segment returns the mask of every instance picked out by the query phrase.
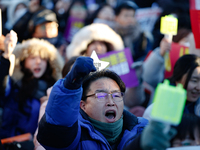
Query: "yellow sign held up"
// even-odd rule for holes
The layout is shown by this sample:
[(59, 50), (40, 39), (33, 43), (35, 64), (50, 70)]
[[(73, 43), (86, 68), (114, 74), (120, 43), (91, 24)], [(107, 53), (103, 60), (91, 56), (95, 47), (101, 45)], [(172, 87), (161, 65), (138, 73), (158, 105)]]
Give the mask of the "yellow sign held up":
[(163, 34), (167, 34), (176, 35), (177, 33), (178, 23), (178, 19), (171, 15), (169, 15), (167, 16), (161, 17), (161, 19), (160, 32)]

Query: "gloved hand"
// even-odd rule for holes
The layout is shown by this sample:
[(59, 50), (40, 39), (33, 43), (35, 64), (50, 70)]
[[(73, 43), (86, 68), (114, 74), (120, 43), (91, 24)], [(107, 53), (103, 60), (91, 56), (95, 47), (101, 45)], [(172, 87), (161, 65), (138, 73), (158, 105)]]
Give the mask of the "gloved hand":
[(91, 72), (97, 71), (96, 70), (96, 69), (94, 65), (93, 64), (93, 59), (89, 57), (85, 57), (81, 56), (82, 57), (78, 57), (75, 62), (70, 72), (66, 75), (64, 83), (64, 86), (68, 89), (77, 89), (81, 87), (82, 83), (83, 80), (85, 76), (86, 76)]
[(142, 133), (141, 138), (140, 144), (142, 149), (145, 150), (166, 150), (166, 148), (170, 147), (170, 140), (175, 136), (177, 132), (174, 128), (170, 127), (168, 131), (166, 133), (164, 132), (166, 125), (166, 124), (159, 122), (151, 120), (149, 124), (149, 125), (146, 126)]

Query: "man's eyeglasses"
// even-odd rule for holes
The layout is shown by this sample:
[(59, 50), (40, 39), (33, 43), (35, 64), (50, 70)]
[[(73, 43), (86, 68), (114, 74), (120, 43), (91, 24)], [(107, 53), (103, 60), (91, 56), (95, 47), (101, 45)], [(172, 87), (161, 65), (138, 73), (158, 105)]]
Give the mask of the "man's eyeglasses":
[(124, 92), (115, 92), (111, 94), (110, 94), (103, 92), (98, 92), (100, 93), (95, 93), (84, 97), (86, 100), (87, 97), (96, 96), (94, 97), (98, 99), (97, 100), (101, 102), (102, 101), (104, 101), (108, 99), (108, 95), (111, 95), (113, 100), (117, 102), (122, 101), (124, 96)]

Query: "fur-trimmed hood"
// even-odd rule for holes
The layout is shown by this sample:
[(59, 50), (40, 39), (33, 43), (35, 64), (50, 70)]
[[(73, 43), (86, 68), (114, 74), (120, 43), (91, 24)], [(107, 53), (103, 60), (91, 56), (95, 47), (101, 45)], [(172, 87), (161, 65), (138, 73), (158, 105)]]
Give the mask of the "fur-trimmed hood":
[(26, 58), (31, 54), (37, 56), (39, 55), (42, 58), (49, 60), (50, 65), (53, 70), (52, 74), (55, 80), (62, 78), (61, 72), (64, 65), (64, 61), (60, 54), (58, 52), (56, 48), (51, 44), (47, 41), (42, 39), (33, 38), (22, 42), (22, 43), (16, 45), (15, 49), (14, 49), (13, 53), (15, 56), (15, 64), (14, 71), (12, 77), (15, 81), (21, 80), (20, 79), (23, 77), (23, 73), (21, 71), (20, 61), (22, 61)]
[(113, 45), (115, 51), (116, 50), (122, 50), (124, 47), (123, 41), (119, 35), (112, 29), (107, 25), (99, 23), (93, 23), (93, 24), (86, 26), (79, 30), (74, 36), (71, 43), (70, 44), (66, 49), (66, 57), (69, 59), (74, 56), (79, 56), (81, 52), (87, 49), (88, 44), (92, 42), (94, 40), (104, 41), (109, 43)]

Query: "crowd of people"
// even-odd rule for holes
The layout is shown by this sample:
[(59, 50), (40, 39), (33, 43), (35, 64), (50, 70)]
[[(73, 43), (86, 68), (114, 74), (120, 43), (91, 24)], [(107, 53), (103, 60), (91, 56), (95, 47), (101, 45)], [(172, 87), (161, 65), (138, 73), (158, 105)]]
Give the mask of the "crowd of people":
[[(1, 0), (0, 4), (2, 20), (2, 34), (0, 38), (0, 132), (0, 139), (15, 138), (6, 144), (1, 141), (0, 149), (10, 150), (20, 148), (29, 150), (62, 149), (73, 150), (77, 149), (130, 150), (148, 150), (152, 149), (163, 150), (171, 147), (194, 146), (200, 145), (200, 54), (195, 46), (195, 42), (191, 27), (189, 9), (189, 0), (145, 0), (141, 1), (135, 0)], [(182, 85), (187, 94), (185, 101), (182, 118), (180, 124), (167, 126), (165, 122), (155, 120), (151, 115), (153, 107), (154, 92), (159, 84), (165, 80), (169, 80), (171, 86)], [(99, 70), (94, 66), (94, 61), (90, 56), (94, 50), (98, 56), (122, 51), (128, 48), (130, 52), (130, 57), (134, 62), (128, 68), (135, 71), (137, 82), (136, 86), (128, 87), (117, 72), (107, 69)], [(152, 31), (143, 29), (136, 15), (141, 8), (160, 8), (161, 12), (158, 16)], [(160, 31), (160, 23), (161, 17), (172, 13), (178, 20), (177, 34), (169, 41)], [(183, 46), (189, 48), (189, 53), (180, 56), (172, 66), (174, 70), (169, 78), (165, 76), (167, 54), (173, 50), (172, 44)], [(30, 132), (32, 139), (20, 141), (16, 137)]]

